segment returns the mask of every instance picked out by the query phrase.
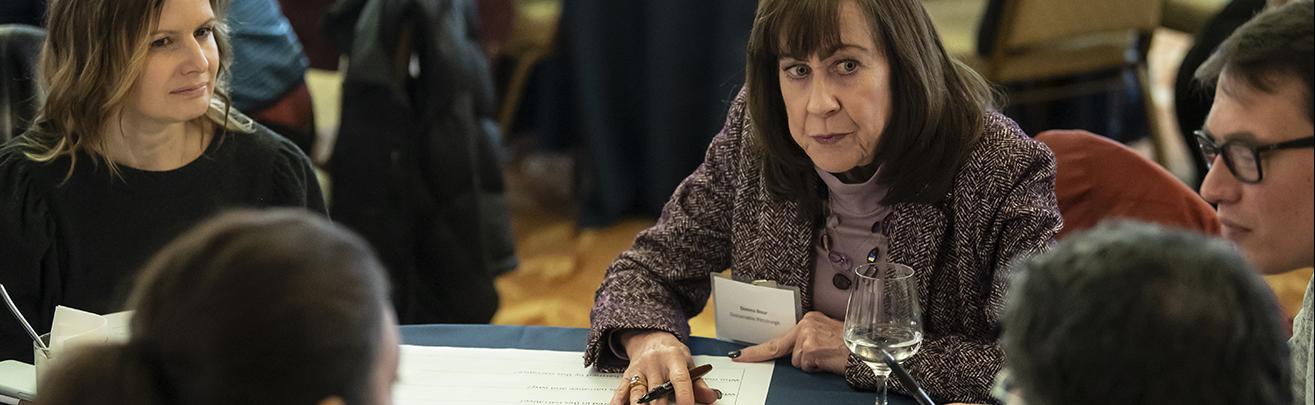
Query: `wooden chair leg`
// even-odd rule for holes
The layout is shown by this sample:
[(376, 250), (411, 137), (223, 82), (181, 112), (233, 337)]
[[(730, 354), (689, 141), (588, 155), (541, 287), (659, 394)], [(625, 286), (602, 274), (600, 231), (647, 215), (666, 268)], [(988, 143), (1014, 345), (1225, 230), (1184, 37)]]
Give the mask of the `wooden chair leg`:
[(499, 108), (498, 119), (504, 142), (509, 137), (518, 107), (533, 66), (546, 56), (547, 52), (539, 50), (534, 50), (526, 53), (517, 58), (505, 95)]
[(1169, 163), (1166, 137), (1162, 129), (1159, 115), (1156, 109), (1156, 104), (1154, 100), (1153, 91), (1149, 78), (1148, 69), (1145, 63), (1138, 63), (1135, 68), (1138, 83), (1146, 116), (1148, 128), (1148, 136), (1151, 142), (1153, 160), (1167, 168)]

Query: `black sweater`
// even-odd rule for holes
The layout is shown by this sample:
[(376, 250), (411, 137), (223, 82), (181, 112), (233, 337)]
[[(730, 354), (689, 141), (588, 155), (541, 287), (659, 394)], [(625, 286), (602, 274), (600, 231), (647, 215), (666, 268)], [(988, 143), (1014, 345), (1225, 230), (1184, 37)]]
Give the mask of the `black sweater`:
[[(261, 126), (253, 133), (230, 132), (214, 137), (202, 156), (179, 169), (163, 172), (150, 172), (119, 166), (121, 177), (112, 176), (105, 165), (81, 155), (72, 176), (65, 182), (69, 161), (66, 157), (45, 164), (28, 160), (13, 142), (0, 150), (0, 280), (39, 334), (49, 330), (56, 304), (101, 313), (120, 310), (136, 271), (162, 246), (197, 223), (221, 211), (241, 207), (292, 206), (327, 212), (309, 160), (296, 146)], [(32, 360), (32, 341), (8, 313), (0, 321), (0, 359)]]

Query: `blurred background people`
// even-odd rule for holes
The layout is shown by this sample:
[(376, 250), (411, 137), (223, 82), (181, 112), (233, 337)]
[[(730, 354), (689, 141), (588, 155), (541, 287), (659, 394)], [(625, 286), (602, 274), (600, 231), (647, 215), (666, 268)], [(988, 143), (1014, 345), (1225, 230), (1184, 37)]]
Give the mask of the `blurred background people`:
[[(119, 307), (128, 282), (149, 256), (174, 237), (207, 217), (230, 207), (302, 206), (324, 214), (325, 206), (309, 160), (296, 146), (231, 108), (226, 90), (228, 45), (223, 28), (225, 0), (56, 0), (49, 5), (48, 31), (39, 66), (47, 96), (30, 131), (0, 148), (0, 264), (0, 283), (6, 284), (18, 307), (40, 330), (48, 330), (56, 304), (104, 314)], [(31, 341), (15, 322), (0, 323), (0, 354), (5, 358), (31, 360)]]
[(309, 155), (316, 137), (311, 97), (304, 80), (308, 64), (297, 36), (275, 0), (232, 0), (226, 21), (233, 50), (231, 73), (231, 95), (233, 107), (244, 112), (273, 131), (291, 140), (305, 153)]
[(398, 331), (388, 299), (388, 286), (382, 266), (362, 239), (319, 216), (297, 209), (262, 211), (241, 211), (225, 214), (200, 225), (169, 244), (149, 262), (135, 282), (128, 308), (134, 311), (129, 342), (85, 348), (60, 362), (41, 383), (38, 404), (61, 405), (94, 404), (249, 404), (389, 405), (398, 365)]
[(1004, 404), (1242, 404), (1286, 405), (1292, 403), (1289, 353), (1274, 295), (1230, 245), (1198, 234), (1133, 223), (1107, 223), (1060, 242), (1054, 250), (1018, 264), (1004, 311), (1002, 345), (1006, 353), (1006, 367), (996, 388)]
[[(1196, 72), (1197, 79), (1217, 92), (1203, 127), (1196, 134), (1204, 161), (1211, 166), (1200, 189), (1203, 197), (1216, 206), (1224, 237), (1235, 243), (1249, 262), (1263, 274), (1279, 274), (1315, 265), (1315, 128), (1315, 10), (1312, 0), (1299, 0), (1265, 12), (1238, 28)], [(1303, 302), (1294, 322), (1292, 340), (1295, 388), (1299, 403), (1310, 405), (1315, 398), (1312, 394), (1312, 323), (1315, 282), (1308, 282)]]

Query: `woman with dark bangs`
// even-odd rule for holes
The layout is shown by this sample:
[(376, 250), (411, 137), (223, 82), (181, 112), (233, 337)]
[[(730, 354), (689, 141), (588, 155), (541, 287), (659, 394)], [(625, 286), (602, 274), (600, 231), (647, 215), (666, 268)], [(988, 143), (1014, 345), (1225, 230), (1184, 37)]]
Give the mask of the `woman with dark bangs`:
[[(120, 299), (137, 268), (169, 240), (204, 219), (226, 209), (241, 207), (300, 207), (324, 213), (326, 209), (309, 159), (294, 145), (230, 107), (225, 85), (230, 50), (223, 31), (227, 0), (51, 0), (48, 8), (47, 34), (39, 62), (40, 80), (48, 93), (29, 132), (0, 147), (0, 280), (37, 330), (49, 330), (56, 304), (101, 313), (120, 310)], [(32, 360), (32, 343), (16, 322), (0, 322), (0, 359)]]
[[(645, 231), (612, 263), (597, 293), (585, 361), (605, 371), (624, 372), (627, 382), (618, 389), (612, 403), (634, 403), (648, 388), (672, 380), (679, 404), (710, 403), (719, 395), (702, 383), (689, 381), (688, 319), (702, 310), (710, 292), (709, 273), (731, 268), (736, 280), (771, 280), (801, 289), (805, 316), (788, 334), (728, 355), (739, 361), (764, 361), (788, 355), (804, 371), (843, 374), (855, 388), (876, 388), (878, 378), (843, 346), (841, 329), (854, 267), (863, 263), (897, 263), (912, 267), (923, 310), (924, 339), (920, 353), (903, 363), (937, 400), (984, 402), (1003, 355), (995, 340), (1011, 261), (1044, 250), (1062, 225), (1054, 193), (1055, 162), (1047, 147), (1028, 138), (1012, 121), (992, 109), (992, 91), (982, 78), (947, 55), (925, 11), (917, 0), (763, 0), (759, 5), (747, 49), (746, 85), (731, 107), (723, 130), (712, 141), (703, 164), (677, 188), (656, 225)], [(906, 390), (898, 381), (890, 381), (893, 390)]]

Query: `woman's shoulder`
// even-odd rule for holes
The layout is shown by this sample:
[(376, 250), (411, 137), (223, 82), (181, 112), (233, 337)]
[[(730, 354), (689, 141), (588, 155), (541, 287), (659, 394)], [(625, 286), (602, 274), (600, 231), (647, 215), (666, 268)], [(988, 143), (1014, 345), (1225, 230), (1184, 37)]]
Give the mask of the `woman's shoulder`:
[(224, 157), (241, 161), (246, 167), (259, 166), (280, 166), (309, 164), (308, 158), (297, 146), (285, 137), (258, 123), (252, 122), (250, 132), (246, 132), (230, 130), (223, 135), (219, 148), (226, 149), (219, 152)]
[(33, 159), (32, 155), (39, 153), (39, 145), (43, 144), (42, 136), (29, 132), (12, 139), (0, 146), (0, 190), (4, 190), (5, 194), (28, 191), (30, 188), (61, 180), (67, 171), (66, 158), (58, 157), (50, 161), (40, 161)]
[(4, 228), (8, 232), (16, 230), (10, 228), (19, 224), (40, 223), (23, 219), (40, 218), (47, 212), (48, 194), (62, 182), (67, 172), (67, 165), (64, 158), (57, 158), (51, 162), (39, 162), (28, 156), (34, 151), (30, 138), (25, 134), (0, 146), (0, 200), (0, 228)]
[(706, 150), (704, 164), (709, 165), (717, 171), (719, 175), (729, 175), (736, 178), (747, 175), (745, 168), (756, 167), (758, 155), (753, 144), (754, 140), (750, 118), (746, 106), (746, 90), (740, 90), (729, 102), (728, 108), (722, 128), (711, 139)]
[(1027, 178), (1040, 175), (1053, 177), (1055, 169), (1055, 160), (1052, 152), (1044, 144), (1029, 137), (1014, 121), (1000, 113), (992, 111), (984, 115), (982, 132), (973, 148), (963, 163), (956, 178), (955, 191), (961, 194), (966, 190), (977, 190), (983, 193), (996, 194), (1003, 189), (1012, 188)]
[(752, 137), (752, 127), (747, 104), (747, 89), (740, 89), (734, 97), (730, 100), (722, 130), (717, 136), (724, 144), (742, 147), (749, 142)]
[(990, 111), (985, 114), (983, 121), (983, 130), (976, 146), (970, 154), (969, 160), (997, 160), (1004, 158), (1008, 161), (1020, 159), (1029, 160), (1044, 157), (1051, 156), (1049, 149), (1042, 143), (1030, 137), (1011, 119), (997, 111)]
[(326, 211), (320, 198), (316, 172), (309, 158), (290, 140), (257, 123), (253, 123), (253, 132), (231, 132), (226, 135), (225, 143), (232, 142), (233, 146), (222, 152), (224, 159), (230, 161), (222, 168), (238, 177), (249, 179), (275, 193), (275, 202), (280, 205), (303, 206), (322, 213)]
[(966, 159), (960, 176), (978, 176), (990, 173), (1022, 173), (1041, 165), (1049, 165), (1053, 168), (1054, 160), (1053, 153), (1042, 143), (1028, 136), (1013, 120), (998, 112), (991, 111), (984, 116), (982, 133)]

